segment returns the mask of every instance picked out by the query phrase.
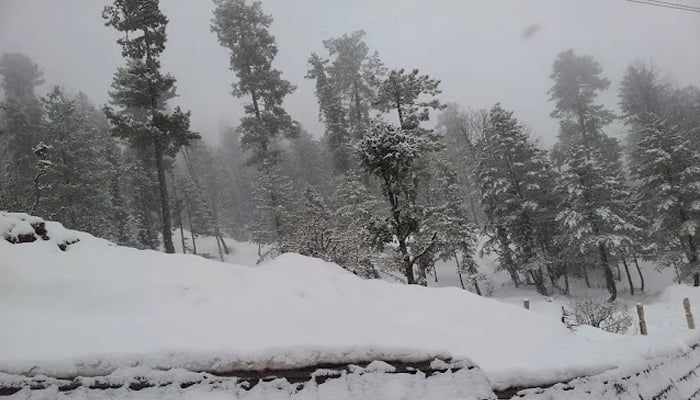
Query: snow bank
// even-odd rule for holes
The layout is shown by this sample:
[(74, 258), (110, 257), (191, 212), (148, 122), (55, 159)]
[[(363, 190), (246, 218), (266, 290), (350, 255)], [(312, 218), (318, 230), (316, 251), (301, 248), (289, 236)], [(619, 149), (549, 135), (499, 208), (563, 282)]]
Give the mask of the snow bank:
[[(16, 245), (0, 239), (0, 371), (14, 374), (64, 376), (107, 374), (123, 367), (143, 366), (156, 369), (181, 368), (194, 371), (252, 370), (308, 366), (323, 363), (413, 359), (452, 356), (457, 359), (472, 359), (484, 370), (494, 388), (549, 383), (600, 372), (624, 363), (633, 364), (657, 355), (685, 350), (697, 337), (687, 333), (665, 338), (617, 336), (593, 329), (571, 333), (557, 319), (453, 288), (428, 288), (361, 279), (330, 263), (290, 253), (256, 267), (225, 264), (189, 255), (173, 255), (125, 248), (79, 233), (69, 232), (81, 240), (61, 252), (50, 240)], [(1, 215), (0, 224), (7, 224), (8, 214)]]
[[(420, 371), (413, 373), (394, 373), (388, 364), (376, 362), (364, 368), (357, 367), (349, 371), (344, 371), (338, 376), (326, 377), (321, 370), (316, 377), (305, 382), (290, 382), (285, 379), (261, 380), (251, 385), (236, 379), (189, 372), (184, 370), (154, 371), (141, 368), (118, 370), (109, 376), (98, 379), (81, 379), (78, 387), (69, 391), (61, 390), (68, 384), (49, 379), (33, 382), (41, 388), (25, 386), (13, 395), (13, 399), (54, 399), (59, 397), (64, 399), (191, 399), (268, 400), (310, 400), (314, 399), (357, 400), (375, 399), (394, 400), (458, 399), (463, 400), (495, 400), (495, 396), (491, 390), (486, 379), (478, 368), (450, 370), (427, 375)], [(8, 382), (8, 377), (0, 374), (0, 382)], [(104, 389), (90, 389), (98, 385)]]
[(574, 380), (565, 384), (559, 384), (547, 389), (530, 389), (521, 391), (517, 399), (530, 400), (548, 400), (613, 399), (627, 400), (650, 399), (671, 399), (684, 400), (694, 398), (700, 394), (700, 346), (686, 352), (651, 360), (646, 364), (638, 365), (633, 369), (621, 368), (598, 375)]

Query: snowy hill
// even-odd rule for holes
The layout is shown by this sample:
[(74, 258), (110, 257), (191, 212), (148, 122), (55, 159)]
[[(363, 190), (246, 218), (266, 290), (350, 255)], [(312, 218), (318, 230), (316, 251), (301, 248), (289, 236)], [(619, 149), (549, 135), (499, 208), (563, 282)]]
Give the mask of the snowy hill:
[[(0, 213), (0, 269), (0, 372), (42, 374), (54, 377), (103, 374), (125, 367), (180, 368), (192, 371), (252, 370), (299, 367), (326, 363), (370, 361), (376, 359), (407, 361), (439, 356), (475, 361), (482, 368), (494, 388), (547, 383), (599, 372), (621, 365), (633, 365), (651, 357), (686, 350), (698, 335), (678, 329), (647, 337), (614, 335), (592, 328), (569, 331), (558, 319), (453, 288), (428, 288), (359, 279), (336, 265), (290, 253), (255, 267), (226, 264), (194, 256), (124, 248), (80, 232), (69, 231), (54, 223), (46, 223), (48, 239), (14, 245), (8, 241), (20, 234), (30, 234), (37, 220), (22, 214)], [(678, 294), (666, 293), (668, 300), (676, 302)], [(57, 242), (72, 242), (62, 251)]]

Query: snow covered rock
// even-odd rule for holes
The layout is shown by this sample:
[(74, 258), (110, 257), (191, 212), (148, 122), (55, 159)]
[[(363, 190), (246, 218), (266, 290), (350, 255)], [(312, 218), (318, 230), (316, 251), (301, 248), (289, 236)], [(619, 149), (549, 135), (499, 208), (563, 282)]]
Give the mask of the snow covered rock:
[(68, 246), (79, 241), (77, 232), (71, 231), (64, 228), (61, 224), (54, 222), (47, 222), (40, 218), (22, 213), (10, 213), (0, 211), (0, 235), (8, 242), (13, 244), (26, 243), (31, 243), (40, 239), (46, 241), (50, 241), (56, 244), (61, 250), (65, 251)]

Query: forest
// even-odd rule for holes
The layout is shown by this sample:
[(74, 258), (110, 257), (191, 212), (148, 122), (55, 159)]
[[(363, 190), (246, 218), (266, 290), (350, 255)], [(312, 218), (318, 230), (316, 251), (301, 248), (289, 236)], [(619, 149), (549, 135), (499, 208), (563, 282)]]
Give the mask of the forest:
[[(516, 287), (526, 287), (544, 295), (570, 293), (570, 281), (580, 280), (590, 287), (595, 276), (603, 279), (611, 302), (617, 298), (623, 275), (626, 289), (644, 292), (643, 261), (674, 270), (677, 281), (700, 285), (700, 87), (677, 85), (650, 61), (632, 62), (620, 82), (611, 82), (599, 60), (571, 49), (563, 49), (551, 62), (550, 87), (542, 87), (552, 104), (550, 117), (558, 122), (557, 143), (549, 149), (539, 142), (527, 124), (500, 103), (473, 108), (441, 99), (441, 78), (408, 65), (392, 70), (366, 42), (367, 34), (362, 29), (318, 42), (317, 51), (308, 55), (307, 75), (290, 77), (275, 67), (278, 45), (270, 29), (274, 21), (259, 1), (216, 0), (211, 22), (212, 38), (228, 51), (233, 84), (231, 95), (244, 101), (244, 117), (221, 131), (218, 144), (206, 142), (190, 125), (190, 112), (174, 105), (177, 78), (161, 67), (161, 56), (167, 45), (168, 20), (157, 0), (116, 0), (101, 12), (105, 26), (121, 36), (110, 50), (123, 56), (123, 65), (113, 73), (109, 104), (96, 104), (77, 88), (66, 88), (59, 82), (44, 82), (42, 67), (22, 52), (5, 52), (0, 59), (0, 209), (36, 215), (124, 246), (175, 253), (175, 237), (184, 252), (196, 254), (198, 237), (216, 237), (219, 254), (201, 254), (220, 259), (230, 251), (224, 238), (257, 243), (260, 261), (291, 252), (330, 261), (364, 278), (390, 277), (408, 284), (428, 285), (439, 261), (455, 263), (462, 288), (481, 294), (484, 277), (477, 260), (487, 253), (495, 256)], [(296, 90), (294, 79), (313, 82), (323, 132), (309, 132), (285, 110), (285, 98)], [(617, 111), (604, 106), (600, 96), (613, 85), (617, 89)]]

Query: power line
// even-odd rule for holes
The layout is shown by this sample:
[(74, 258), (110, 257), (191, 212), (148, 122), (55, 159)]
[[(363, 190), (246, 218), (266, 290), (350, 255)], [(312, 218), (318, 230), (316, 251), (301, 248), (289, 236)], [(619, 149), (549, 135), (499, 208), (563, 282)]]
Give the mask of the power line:
[(672, 2), (667, 1), (663, 0), (634, 0), (637, 2), (649, 3), (649, 5), (652, 5), (677, 9), (692, 11), (700, 11), (700, 7), (687, 4)]
[(665, 8), (678, 10), (683, 11), (688, 11), (693, 12), (700, 13), (700, 7), (697, 7), (684, 4), (665, 1), (657, 0), (626, 0), (626, 1), (634, 3)]

